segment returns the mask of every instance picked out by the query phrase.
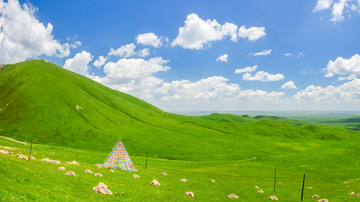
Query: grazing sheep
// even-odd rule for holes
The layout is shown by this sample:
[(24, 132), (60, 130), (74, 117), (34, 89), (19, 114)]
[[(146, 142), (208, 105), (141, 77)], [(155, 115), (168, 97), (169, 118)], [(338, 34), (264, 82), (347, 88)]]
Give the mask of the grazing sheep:
[(161, 173), (161, 175), (167, 175), (167, 173), (163, 172), (165, 173)]
[(28, 157), (24, 155), (20, 154), (17, 154), (16, 156), (21, 159), (29, 160), (28, 159)]
[(53, 164), (60, 164), (61, 162), (57, 160), (50, 160), (49, 162)]
[(230, 198), (234, 198), (238, 199), (239, 197), (238, 196), (234, 194), (231, 194), (226, 197)]
[(183, 178), (185, 179), (181, 179), (181, 182), (187, 182), (187, 179)]
[(151, 185), (156, 186), (160, 186), (160, 184), (155, 178), (151, 183)]
[(97, 168), (99, 169), (103, 169), (103, 166), (99, 164), (96, 164)]
[(210, 182), (215, 183), (215, 180), (213, 179), (211, 180), (210, 181)]
[(98, 193), (103, 194), (108, 194), (112, 195), (112, 193), (108, 188), (108, 186), (101, 182), (99, 182), (99, 184), (95, 187), (93, 187), (93, 190)]
[(93, 175), (97, 176), (102, 177), (103, 175), (99, 173), (97, 173)]
[(257, 186), (255, 186), (255, 189), (259, 189), (259, 187)]
[(49, 162), (51, 160), (48, 158), (44, 158), (40, 160), (43, 161)]
[(360, 194), (357, 194), (357, 197), (360, 198)]
[(66, 162), (66, 163), (74, 165), (81, 165), (76, 161), (72, 161), (70, 162)]
[(81, 106), (77, 105), (76, 106), (76, 110), (83, 110), (83, 108)]
[(350, 192), (349, 195), (354, 195), (355, 193), (354, 192)]
[(139, 178), (141, 177), (136, 174), (134, 174), (133, 177), (135, 178)]
[(319, 198), (319, 195), (313, 195), (312, 198)]
[(109, 171), (113, 173), (114, 173), (114, 170), (110, 169)]
[(307, 187), (307, 189), (314, 189), (311, 187)]
[(261, 193), (261, 194), (265, 192), (261, 189), (257, 192), (260, 193)]
[(65, 175), (76, 176), (76, 174), (72, 171), (68, 171), (70, 172), (66, 172)]
[(277, 200), (279, 199), (275, 196), (269, 196), (268, 198), (271, 200)]
[(86, 169), (85, 172), (86, 173), (94, 173), (90, 170)]
[(328, 202), (328, 200), (326, 199), (322, 199), (318, 200), (318, 202)]
[(185, 192), (186, 197), (187, 196), (194, 197), (194, 193), (192, 192)]
[(60, 167), (57, 169), (61, 170), (65, 170), (65, 167)]
[(9, 155), (12, 155), (12, 153), (7, 151), (8, 150), (0, 150), (0, 154), (1, 153)]

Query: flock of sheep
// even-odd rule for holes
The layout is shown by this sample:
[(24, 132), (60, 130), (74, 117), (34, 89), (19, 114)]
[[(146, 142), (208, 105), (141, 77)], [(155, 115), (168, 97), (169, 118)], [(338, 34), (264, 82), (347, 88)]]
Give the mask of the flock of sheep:
[[(101, 182), (99, 182), (99, 184), (93, 188), (94, 191), (101, 194), (108, 194), (112, 195), (112, 193), (108, 188), (108, 186)], [(48, 162), (54, 164), (60, 164), (61, 162), (57, 160), (52, 160), (48, 158), (43, 158), (42, 161)], [(16, 156), (21, 159), (23, 159), (28, 160), (28, 156), (26, 156), (22, 154), (17, 154)], [(151, 185), (156, 186), (160, 186), (160, 184), (155, 178), (151, 183)], [(190, 197), (194, 197), (196, 195), (192, 192), (185, 192), (185, 195)], [(6, 150), (0, 150), (0, 153), (10, 155), (12, 155), (12, 153)], [(75, 172), (71, 171), (69, 171), (65, 173), (65, 175), (76, 176)], [(237, 198), (239, 198), (236, 194), (231, 194), (226, 197), (231, 198), (239, 199)], [(67, 162), (67, 164), (74, 165), (78, 165), (80, 164), (76, 161), (70, 161), (72, 162)], [(265, 192), (257, 186), (254, 188), (258, 190), (258, 193), (262, 194)], [(271, 200), (277, 200), (279, 199), (275, 196), (269, 196), (268, 198)], [(328, 202), (328, 199), (323, 198), (325, 199), (321, 199), (317, 201), (319, 202)], [(102, 165), (98, 164), (95, 165), (99, 169), (103, 169)], [(94, 175), (100, 177), (104, 176), (103, 175), (99, 173), (95, 173)], [(84, 173), (94, 173), (90, 170), (86, 169)], [(314, 199), (319, 198), (319, 195), (313, 195), (312, 198)], [(133, 177), (135, 178), (139, 178), (141, 177), (134, 173)], [(183, 182), (187, 182), (187, 179), (184, 178), (179, 181)], [(57, 169), (62, 170), (66, 170), (65, 167), (60, 167)], [(350, 192), (349, 195), (354, 195), (356, 194), (354, 192)], [(214, 178), (209, 182), (215, 183), (215, 182)], [(360, 199), (360, 194), (355, 195)], [(167, 173), (161, 173), (161, 175), (167, 175)], [(31, 159), (36, 159), (32, 156), (30, 156)], [(312, 189), (312, 187), (307, 187), (307, 189)], [(111, 170), (108, 171), (113, 172), (115, 171), (110, 169)], [(11, 149), (13, 148), (5, 147), (7, 148)]]

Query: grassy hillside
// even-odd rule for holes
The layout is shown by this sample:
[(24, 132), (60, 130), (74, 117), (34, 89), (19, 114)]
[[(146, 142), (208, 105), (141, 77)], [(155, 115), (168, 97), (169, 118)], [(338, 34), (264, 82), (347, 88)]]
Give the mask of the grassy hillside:
[[(33, 60), (5, 66), (0, 72), (0, 120), (1, 135), (27, 141), (34, 139), (34, 142), (105, 151), (110, 150), (120, 135), (132, 155), (144, 155), (149, 152), (150, 156), (163, 158), (197, 160), (210, 159), (241, 159), (256, 156), (280, 155), (285, 153), (300, 152), (310, 153), (320, 149), (324, 150), (333, 147), (338, 147), (345, 152), (355, 151), (358, 146), (352, 140), (359, 140), (358, 133), (345, 130), (322, 126), (314, 126), (291, 120), (274, 117), (256, 117), (238, 116), (223, 114), (216, 114), (200, 117), (190, 117), (167, 113), (145, 102), (123, 93), (110, 89), (87, 78), (66, 70), (54, 64), (39, 60)], [(83, 109), (76, 109), (77, 105)]]
[[(103, 199), (132, 201), (140, 199), (162, 201), (173, 199), (180, 202), (185, 199), (183, 192), (194, 191), (198, 200), (203, 201), (226, 199), (226, 195), (233, 193), (240, 195), (247, 201), (266, 201), (268, 195), (275, 194), (285, 201), (298, 201), (303, 172), (308, 175), (307, 186), (318, 187), (313, 190), (307, 190), (305, 195), (309, 201), (312, 194), (318, 194), (334, 201), (354, 200), (346, 194), (351, 191), (360, 192), (359, 176), (360, 132), (327, 126), (313, 125), (299, 121), (270, 116), (237, 116), (229, 114), (214, 114), (198, 117), (185, 116), (167, 113), (145, 102), (131, 96), (108, 88), (89, 79), (42, 60), (33, 60), (10, 65), (0, 70), (0, 136), (12, 137), (18, 140), (29, 142), (34, 139), (34, 155), (38, 160), (28, 161), (0, 153), (0, 200), (76, 200), (98, 200)], [(96, 169), (93, 164), (102, 162), (117, 141), (120, 135), (142, 179), (135, 182), (130, 173), (120, 172), (112, 175), (106, 170), (100, 172), (105, 176), (100, 179), (116, 194), (112, 196), (104, 196), (93, 194), (91, 188), (101, 180), (85, 174), (84, 169)], [(64, 162), (74, 160), (78, 154), (80, 166), (62, 165), (80, 174), (73, 178), (67, 176), (54, 165), (39, 160), (46, 157)], [(29, 146), (14, 143), (0, 138), (0, 146), (11, 146), (15, 154), (20, 152), (27, 153)], [(275, 166), (278, 170), (277, 192), (273, 193), (273, 174)], [(158, 189), (149, 185), (153, 178), (159, 179), (162, 186)], [(259, 195), (254, 188), (255, 184), (263, 188), (267, 196)], [(144, 169), (146, 152), (150, 155), (149, 169)], [(179, 180), (184, 177), (190, 179), (188, 184), (178, 184)], [(158, 174), (164, 171), (171, 174), (167, 178)], [(216, 178), (217, 184), (209, 184), (210, 178)], [(32, 191), (32, 187), (36, 187), (37, 192)]]

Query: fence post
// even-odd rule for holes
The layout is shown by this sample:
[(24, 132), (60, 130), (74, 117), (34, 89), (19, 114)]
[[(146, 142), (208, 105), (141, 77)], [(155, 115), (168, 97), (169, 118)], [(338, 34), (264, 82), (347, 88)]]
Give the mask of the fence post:
[(147, 169), (148, 159), (148, 153), (147, 151), (146, 158), (146, 162), (145, 169)]
[(303, 201), (304, 185), (305, 183), (305, 173), (303, 176), (302, 192), (301, 195), (301, 201)]
[(275, 166), (274, 177), (274, 192), (276, 192), (276, 168)]
[(29, 160), (28, 158), (29, 162), (31, 158), (31, 154), (32, 148), (33, 140), (32, 138), (31, 143), (29, 154)]

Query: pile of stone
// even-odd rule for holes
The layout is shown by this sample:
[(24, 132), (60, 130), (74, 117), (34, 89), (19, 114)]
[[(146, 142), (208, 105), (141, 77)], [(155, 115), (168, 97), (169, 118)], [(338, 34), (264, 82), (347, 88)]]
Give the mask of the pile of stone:
[(108, 186), (101, 182), (99, 182), (99, 184), (95, 187), (93, 187), (93, 190), (98, 193), (103, 194), (108, 194), (112, 195), (112, 193), (108, 188)]

